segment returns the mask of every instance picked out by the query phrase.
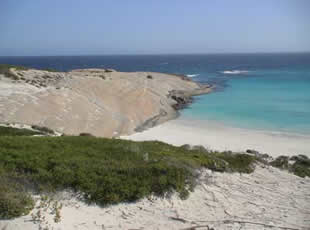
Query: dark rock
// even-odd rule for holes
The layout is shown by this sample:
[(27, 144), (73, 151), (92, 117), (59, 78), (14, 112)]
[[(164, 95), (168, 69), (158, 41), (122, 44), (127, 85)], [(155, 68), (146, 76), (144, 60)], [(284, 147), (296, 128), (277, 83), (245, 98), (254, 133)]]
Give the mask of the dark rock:
[(32, 129), (40, 131), (46, 133), (50, 134), (54, 134), (54, 131), (51, 129), (47, 127), (35, 125), (32, 125), (31, 127)]
[(169, 92), (168, 97), (169, 98), (173, 99), (177, 103), (171, 106), (176, 110), (179, 110), (187, 107), (187, 105), (193, 102), (193, 98), (192, 97), (187, 95), (184, 91), (177, 90), (173, 90)]
[(94, 136), (92, 134), (88, 133), (80, 133), (79, 136)]
[(105, 72), (108, 72), (106, 73), (111, 72), (116, 72), (116, 70), (112, 69), (105, 69)]
[(185, 144), (181, 146), (180, 147), (186, 150), (191, 150), (192, 148), (189, 144)]
[(255, 155), (259, 155), (260, 153), (258, 151), (251, 149), (247, 149), (246, 152), (247, 153)]
[(150, 75), (148, 75), (147, 77), (148, 79), (152, 79), (154, 78)]

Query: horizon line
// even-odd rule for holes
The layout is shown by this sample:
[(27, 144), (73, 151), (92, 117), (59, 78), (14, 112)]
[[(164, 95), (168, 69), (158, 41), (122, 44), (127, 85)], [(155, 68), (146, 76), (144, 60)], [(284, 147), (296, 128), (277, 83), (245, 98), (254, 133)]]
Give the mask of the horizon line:
[(86, 56), (154, 56), (185, 55), (237, 55), (258, 54), (305, 54), (310, 53), (310, 51), (278, 51), (274, 52), (226, 52), (221, 52), (201, 53), (147, 53), (143, 54), (141, 53), (133, 54), (135, 53), (129, 54), (121, 54), (123, 53), (115, 54), (65, 54), (45, 55), (0, 55), (0, 57), (65, 57)]

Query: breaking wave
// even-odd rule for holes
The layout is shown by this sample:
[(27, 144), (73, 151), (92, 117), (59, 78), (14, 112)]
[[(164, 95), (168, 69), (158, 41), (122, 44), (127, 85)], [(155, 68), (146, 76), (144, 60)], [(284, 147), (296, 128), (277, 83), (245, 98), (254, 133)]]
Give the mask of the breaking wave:
[(190, 74), (186, 75), (186, 76), (191, 78), (194, 77), (198, 76), (200, 74)]
[(227, 74), (245, 74), (249, 72), (250, 71), (242, 70), (225, 70), (227, 71), (223, 71), (220, 73)]

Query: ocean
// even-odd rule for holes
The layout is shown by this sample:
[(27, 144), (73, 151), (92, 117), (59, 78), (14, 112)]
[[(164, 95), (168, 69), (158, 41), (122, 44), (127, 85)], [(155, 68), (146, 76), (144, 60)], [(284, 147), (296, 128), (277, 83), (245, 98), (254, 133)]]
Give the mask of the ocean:
[(51, 68), (63, 71), (80, 68), (113, 68), (119, 71), (149, 71), (182, 74), (189, 76), (194, 80), (203, 83), (216, 84), (216, 89), (213, 93), (196, 97), (195, 103), (180, 112), (183, 119), (196, 120), (203, 122), (217, 122), (228, 126), (285, 133), (310, 134), (310, 53), (294, 53), (286, 54), (281, 54), (221, 54), (199, 55), (156, 55), (92, 56), (63, 56), (41, 57), (0, 57), (0, 63), (20, 65), (42, 69)]

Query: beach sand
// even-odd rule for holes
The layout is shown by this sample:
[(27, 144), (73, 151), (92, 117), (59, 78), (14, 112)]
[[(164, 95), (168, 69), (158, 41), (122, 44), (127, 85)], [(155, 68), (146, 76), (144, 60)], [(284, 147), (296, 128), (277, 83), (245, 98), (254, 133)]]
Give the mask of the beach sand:
[(249, 149), (253, 149), (262, 153), (266, 153), (274, 157), (281, 155), (292, 155), (303, 154), (310, 157), (310, 136), (305, 135), (284, 133), (267, 131), (242, 129), (240, 128), (231, 127), (214, 122), (184, 119), (182, 117), (165, 123), (148, 130), (128, 136), (125, 136), (121, 138), (139, 141), (148, 140), (158, 140), (179, 146), (184, 144), (197, 145), (201, 145), (212, 150), (218, 150), (222, 151), (229, 150), (239, 152), (239, 151), (243, 152)]

